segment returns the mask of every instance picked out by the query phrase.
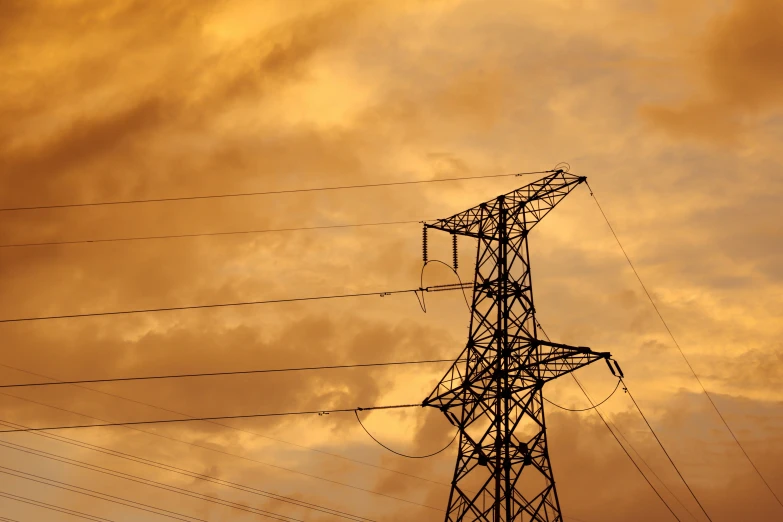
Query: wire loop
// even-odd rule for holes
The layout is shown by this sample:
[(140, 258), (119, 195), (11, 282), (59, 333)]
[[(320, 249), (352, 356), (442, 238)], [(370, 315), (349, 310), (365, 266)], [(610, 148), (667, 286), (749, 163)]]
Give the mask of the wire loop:
[(618, 379), (618, 381), (614, 389), (604, 400), (587, 408), (579, 409), (573, 409), (564, 407), (557, 404), (544, 397), (543, 396), (544, 401), (545, 401), (551, 405), (566, 411), (573, 412), (583, 412), (592, 410), (603, 404), (609, 400), (616, 392), (619, 388), (622, 381), (622, 379)]
[(368, 436), (379, 445), (385, 449), (395, 454), (406, 458), (417, 459), (429, 458), (443, 452), (451, 446), (456, 439), (460, 431), (456, 431), (454, 436), (446, 446), (435, 452), (427, 455), (415, 456), (408, 455), (395, 451), (382, 443), (369, 432), (362, 422), (357, 412), (363, 408), (357, 408), (354, 412), (357, 420), (359, 424)]

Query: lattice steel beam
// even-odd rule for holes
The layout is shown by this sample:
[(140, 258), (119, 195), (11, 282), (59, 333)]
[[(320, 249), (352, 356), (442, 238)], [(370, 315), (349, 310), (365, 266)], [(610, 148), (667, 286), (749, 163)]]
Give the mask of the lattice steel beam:
[(539, 339), (532, 288), (528, 241), (529, 231), (568, 194), (586, 179), (560, 170), (533, 183), (444, 219), (426, 223), (424, 227), (476, 238), (478, 243), (471, 310), (470, 334), (465, 348), (424, 402), (426, 406), (438, 407), (459, 430), (459, 449), (445, 521), (526, 522), (530, 521), (563, 522), (548, 453), (542, 389), (546, 383), (601, 359), (609, 359), (611, 354)]

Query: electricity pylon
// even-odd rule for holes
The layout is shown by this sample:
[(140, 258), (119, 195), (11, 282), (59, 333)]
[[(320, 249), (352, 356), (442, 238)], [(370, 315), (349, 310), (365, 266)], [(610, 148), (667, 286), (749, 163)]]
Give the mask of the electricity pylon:
[(545, 383), (603, 358), (609, 360), (611, 354), (541, 340), (533, 297), (528, 242), (529, 231), (572, 190), (586, 179), (558, 170), (533, 183), (445, 219), (425, 223), (425, 258), (427, 229), (436, 229), (477, 239), (478, 243), (472, 301), (469, 339), (463, 351), (422, 405), (439, 408), (459, 431), (459, 449), (445, 521), (527, 522), (532, 521), (563, 522), (548, 453), (542, 389)]

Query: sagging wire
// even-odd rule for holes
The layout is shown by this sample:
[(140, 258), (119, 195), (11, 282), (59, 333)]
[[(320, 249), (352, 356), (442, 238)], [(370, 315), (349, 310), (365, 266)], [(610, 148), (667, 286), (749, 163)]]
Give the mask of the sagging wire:
[[(462, 290), (463, 297), (468, 308), (471, 309), (471, 306), (465, 290), (474, 284), (464, 283), (456, 269), (441, 260), (433, 259), (435, 260), (426, 260), (422, 266), (420, 274), (420, 288), (414, 292), (421, 308), (424, 313), (427, 313), (426, 304), (424, 296), (424, 292), (433, 292), (455, 290)], [(441, 264), (453, 272), (459, 282), (450, 284), (425, 287), (423, 283), (425, 268), (431, 263), (437, 263)]]
[(629, 390), (627, 389), (627, 385), (623, 382), (626, 392), (631, 400), (653, 436), (679, 477), (701, 510), (710, 522), (712, 522), (712, 519), (684, 477), (660, 439)]
[(570, 164), (567, 162), (560, 162), (554, 167), (553, 171), (557, 171), (560, 170), (567, 173), (570, 172), (570, 168), (571, 168)]
[[(614, 228), (603, 209), (590, 185), (585, 183), (602, 216), (622, 253), (659, 319), (684, 361), (714, 410), (738, 447), (759, 478), (781, 507), (783, 507), (783, 500), (778, 496), (746, 450), (713, 399), (710, 393), (696, 372), (673, 333), (659, 308), (630, 258)], [(702, 509), (708, 518), (710, 516)]]
[[(611, 428), (608, 421), (595, 405), (587, 392), (576, 377), (573, 372), (569, 374), (585, 396), (590, 404), (595, 407), (592, 408), (606, 427), (614, 439), (643, 478), (667, 509), (678, 522), (682, 521), (677, 515), (669, 504), (655, 487), (622, 443), (615, 432)], [(548, 341), (552, 341), (537, 319), (534, 319), (536, 325)], [(612, 373), (615, 373), (610, 364), (609, 368)]]
[(321, 416), (333, 413), (344, 413), (353, 412), (359, 410), (364, 411), (424, 407), (420, 402), (416, 404), (404, 404), (355, 408), (345, 408), (326, 410), (317, 410), (271, 413), (260, 413), (240, 415), (230, 415), (206, 417), (196, 417), (120, 422), (110, 422), (98, 424), (82, 425), (73, 425), (17, 428), (0, 430), (0, 433), (8, 433), (31, 432), (76, 429), (109, 427), (143, 425), (179, 423), (198, 421), (224, 420), (231, 419), (245, 419), (271, 417), (315, 415)]
[(353, 411), (359, 424), (368, 436), (379, 445), (390, 452), (402, 457), (414, 459), (420, 459), (432, 457), (441, 453), (450, 447), (456, 439), (460, 431), (456, 431), (454, 436), (448, 444), (441, 449), (430, 454), (417, 456), (407, 455), (390, 448), (378, 440), (365, 426), (362, 422), (358, 414), (358, 411), (363, 411), (363, 408), (359, 408)]
[[(608, 422), (599, 409), (595, 408), (594, 410), (628, 458), (667, 509), (678, 522), (682, 522), (675, 512), (662, 495), (655, 487), (639, 466), (625, 447), (620, 441), (616, 433), (610, 427)], [(568, 374), (571, 376), (590, 403), (593, 404), (592, 400), (582, 385), (573, 373)]]
[[(600, 402), (591, 406), (591, 407), (580, 409), (574, 409), (563, 407), (544, 397), (542, 399), (551, 405), (563, 410), (571, 412), (583, 412), (592, 410), (602, 405), (614, 396), (614, 395), (620, 387), (623, 379), (618, 379), (617, 383), (613, 391), (604, 399)], [(627, 390), (623, 385), (623, 390), (627, 392)]]

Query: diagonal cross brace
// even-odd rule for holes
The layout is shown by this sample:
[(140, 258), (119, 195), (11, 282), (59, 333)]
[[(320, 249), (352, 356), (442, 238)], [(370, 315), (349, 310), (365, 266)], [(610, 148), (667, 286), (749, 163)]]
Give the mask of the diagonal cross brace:
[(524, 226), (512, 233), (526, 233), (530, 230), (567, 195), (577, 186), (586, 181), (586, 177), (574, 175), (561, 170), (557, 170), (535, 182), (480, 204), (447, 218), (424, 224), (426, 227), (445, 231), (454, 234), (480, 238), (499, 239), (497, 231), (500, 206), (510, 209), (513, 216), (518, 216), (524, 210), (526, 221)]

